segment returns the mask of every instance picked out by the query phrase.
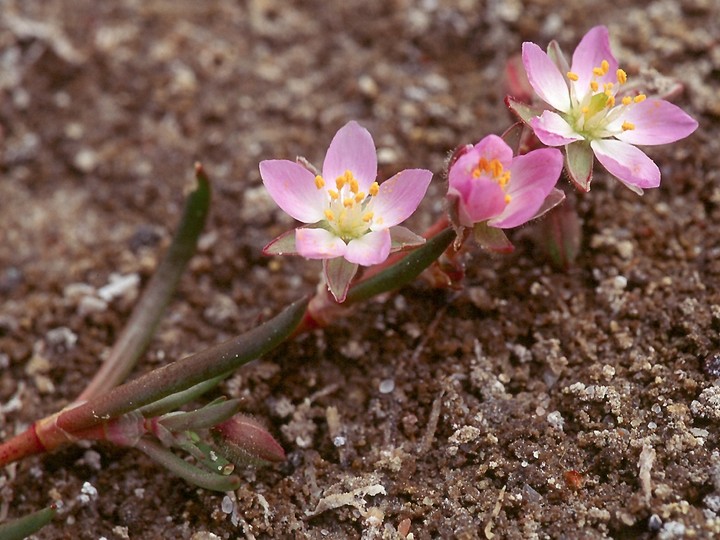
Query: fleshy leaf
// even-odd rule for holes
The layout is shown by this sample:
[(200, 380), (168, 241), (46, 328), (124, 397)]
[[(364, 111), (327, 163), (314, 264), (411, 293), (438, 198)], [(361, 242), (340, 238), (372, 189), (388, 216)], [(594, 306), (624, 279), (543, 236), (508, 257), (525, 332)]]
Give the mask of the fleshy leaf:
[(391, 251), (398, 251), (403, 249), (416, 247), (425, 243), (427, 241), (423, 237), (418, 235), (406, 228), (401, 226), (396, 226), (389, 229), (391, 236)]
[(580, 250), (581, 238), (581, 225), (576, 210), (570, 202), (555, 208), (538, 224), (537, 231), (538, 241), (553, 266), (557, 269), (566, 270), (572, 265)]
[(589, 191), (592, 178), (593, 164), (594, 157), (593, 152), (589, 144), (585, 141), (577, 141), (566, 146), (566, 169), (572, 182), (581, 190), (585, 192)]
[(380, 272), (354, 285), (347, 295), (348, 304), (365, 300), (388, 291), (399, 288), (413, 281), (420, 273), (437, 259), (450, 245), (455, 238), (455, 232), (449, 227), (425, 243), (425, 244), (410, 252), (396, 263)]
[(325, 278), (330, 292), (338, 303), (344, 302), (351, 282), (358, 270), (358, 265), (347, 261), (343, 257), (338, 257), (334, 259), (327, 259), (323, 261), (323, 269)]
[(22, 540), (41, 529), (51, 521), (56, 514), (57, 507), (53, 504), (52, 506), (45, 508), (4, 524), (0, 525), (0, 537), (4, 540)]
[(282, 234), (273, 240), (263, 248), (263, 253), (266, 255), (297, 255), (295, 228)]
[(507, 237), (502, 229), (494, 227), (490, 227), (486, 222), (479, 222), (474, 225), (473, 229), (474, 239), (484, 248), (497, 253), (511, 253), (514, 249), (514, 247)]

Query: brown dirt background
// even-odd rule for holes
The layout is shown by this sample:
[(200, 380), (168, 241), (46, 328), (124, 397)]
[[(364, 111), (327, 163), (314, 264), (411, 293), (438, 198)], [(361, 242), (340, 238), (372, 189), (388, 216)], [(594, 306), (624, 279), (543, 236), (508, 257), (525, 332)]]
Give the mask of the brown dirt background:
[[(437, 173), (423, 212), (412, 224), (422, 230), (441, 212), (442, 168), (451, 148), (503, 130), (511, 121), (502, 104), (504, 63), (528, 39), (544, 45), (554, 37), (569, 51), (593, 24), (608, 24), (619, 60), (631, 76), (646, 65), (683, 82), (686, 90), (677, 102), (700, 121), (700, 129), (686, 141), (648, 150), (663, 168), (663, 186), (639, 198), (597, 170), (592, 192), (577, 199), (583, 227), (583, 254), (568, 273), (552, 270), (531, 240), (532, 226), (513, 233), (517, 252), (504, 258), (473, 251), (464, 290), (454, 294), (417, 285), (364, 306), (328, 329), (303, 337), (241, 371), (223, 386), (222, 393), (244, 398), (245, 410), (267, 424), (289, 453), (285, 465), (241, 473), (246, 482), (231, 498), (194, 488), (170, 476), (138, 452), (101, 445), (79, 446), (7, 467), (0, 478), (0, 514), (13, 518), (62, 498), (63, 510), (37, 539), (394, 538), (407, 518), (414, 538), (711, 538), (720, 531), (720, 457), (717, 444), (720, 419), (720, 238), (716, 232), (720, 213), (720, 4), (712, 0), (631, 0), (614, 9), (606, 2), (420, 0), (324, 2), (119, 0), (0, 1), (0, 301), (0, 435), (5, 437), (69, 403), (89, 380), (129, 314), (138, 286), (102, 305), (96, 293), (117, 274), (148, 279), (178, 219), (195, 160), (202, 160), (214, 182), (213, 210), (197, 254), (139, 372), (240, 333), (314, 287), (319, 267), (310, 261), (262, 258), (259, 248), (291, 224), (262, 191), (257, 165), (261, 159), (304, 156), (319, 164), (334, 131), (353, 118), (370, 128), (378, 145), (383, 179), (405, 167), (425, 167)], [(321, 510), (353, 491), (353, 504)], [(395, 390), (382, 394), (380, 383), (392, 380)]]

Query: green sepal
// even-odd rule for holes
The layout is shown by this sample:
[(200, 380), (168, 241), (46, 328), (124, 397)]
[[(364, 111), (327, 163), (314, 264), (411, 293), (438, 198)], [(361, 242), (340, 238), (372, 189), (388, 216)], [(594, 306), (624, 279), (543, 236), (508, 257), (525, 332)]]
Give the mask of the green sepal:
[(422, 245), (426, 242), (425, 238), (416, 234), (407, 228), (400, 226), (394, 226), (389, 229), (391, 236), (391, 252), (394, 252), (410, 248), (414, 248)]
[(292, 229), (282, 234), (273, 240), (268, 244), (262, 250), (265, 255), (297, 255), (295, 229)]
[(510, 96), (506, 96), (505, 101), (506, 105), (519, 119), (528, 124), (529, 124), (532, 119), (543, 114), (544, 109), (539, 107), (535, 107), (517, 100)]
[(589, 144), (584, 140), (571, 143), (565, 146), (565, 165), (570, 179), (577, 188), (585, 192), (590, 191), (590, 185), (592, 178), (594, 154)]
[(234, 399), (228, 400), (220, 399), (199, 409), (188, 412), (177, 412), (168, 414), (159, 419), (160, 423), (169, 430), (174, 432), (204, 429), (210, 428), (230, 418), (240, 411), (240, 399)]
[(351, 282), (358, 270), (358, 265), (347, 261), (342, 257), (335, 257), (337, 258), (323, 260), (323, 274), (328, 288), (335, 299), (339, 303), (344, 302)]
[(560, 47), (560, 46), (556, 40), (552, 40), (548, 45), (547, 52), (548, 56), (559, 69), (560, 73), (564, 75), (570, 71), (570, 67), (566, 57)]
[(502, 229), (489, 226), (487, 221), (476, 223), (473, 228), (473, 235), (476, 242), (484, 248), (497, 253), (510, 253), (514, 250), (514, 246), (509, 240)]

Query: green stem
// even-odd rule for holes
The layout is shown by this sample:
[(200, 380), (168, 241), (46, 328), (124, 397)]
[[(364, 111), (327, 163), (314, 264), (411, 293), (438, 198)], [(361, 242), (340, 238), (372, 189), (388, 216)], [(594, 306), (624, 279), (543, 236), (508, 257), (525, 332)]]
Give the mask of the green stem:
[(187, 198), (182, 218), (168, 251), (145, 289), (130, 318), (108, 357), (89, 384), (76, 401), (85, 401), (104, 394), (125, 380), (148, 345), (189, 261), (195, 252), (198, 238), (204, 226), (210, 203), (210, 184), (199, 162), (196, 166), (197, 187)]

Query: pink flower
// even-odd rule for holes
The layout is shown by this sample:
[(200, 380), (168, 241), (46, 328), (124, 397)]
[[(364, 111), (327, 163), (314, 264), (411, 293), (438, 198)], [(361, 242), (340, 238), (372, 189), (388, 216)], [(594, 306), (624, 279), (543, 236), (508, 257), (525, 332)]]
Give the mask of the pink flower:
[[(458, 205), (453, 210), (459, 225), (469, 227), (485, 222), (488, 226), (501, 229), (517, 227), (537, 216), (546, 200), (551, 194), (563, 167), (563, 157), (559, 150), (548, 148), (535, 150), (523, 155), (513, 157), (513, 150), (497, 135), (488, 135), (474, 146), (469, 146), (450, 166), (448, 196), (452, 204)], [(553, 205), (561, 201), (561, 197), (554, 201)]]
[[(552, 108), (530, 119), (530, 124), (539, 140), (549, 146), (568, 146), (568, 159), (584, 158), (577, 163), (587, 163), (582, 152), (591, 150), (606, 169), (632, 190), (641, 193), (643, 188), (657, 187), (660, 183), (660, 171), (656, 164), (634, 145), (657, 145), (673, 142), (688, 136), (697, 128), (698, 123), (678, 107), (662, 99), (649, 99), (643, 94), (633, 95), (624, 91), (627, 75), (619, 66), (610, 49), (608, 30), (602, 25), (591, 29), (582, 39), (574, 52), (570, 67), (556, 46), (552, 58), (533, 43), (525, 42), (522, 48), (523, 63), (531, 85), (539, 97)], [(586, 169), (587, 176), (577, 182), (588, 191), (592, 168), (592, 155), (588, 164), (581, 167)], [(577, 180), (571, 169), (571, 176)]]
[[(307, 258), (324, 260), (325, 277), (331, 290), (338, 300), (342, 301), (358, 265), (369, 266), (384, 262), (390, 253), (406, 246), (421, 243), (422, 239), (403, 228), (395, 226), (406, 219), (415, 211), (426, 192), (433, 174), (428, 170), (412, 169), (401, 171), (380, 185), (377, 181), (377, 159), (375, 146), (370, 133), (353, 120), (337, 131), (328, 149), (320, 176), (297, 163), (285, 160), (268, 160), (260, 163), (260, 172), (264, 184), (274, 201), (289, 215), (307, 225), (295, 229), (293, 237), (286, 234), (267, 245), (264, 252), (278, 254), (298, 254)], [(342, 257), (348, 264), (327, 263)]]

